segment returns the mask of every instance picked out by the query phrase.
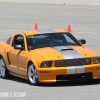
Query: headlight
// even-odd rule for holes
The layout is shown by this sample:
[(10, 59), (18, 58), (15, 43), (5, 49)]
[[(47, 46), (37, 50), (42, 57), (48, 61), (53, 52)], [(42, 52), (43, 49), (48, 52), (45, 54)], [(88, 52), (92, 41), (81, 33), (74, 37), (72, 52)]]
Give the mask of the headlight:
[(52, 62), (50, 61), (46, 61), (42, 62), (40, 67), (43, 68), (51, 67), (52, 66)]
[(95, 57), (94, 59), (93, 57), (93, 63), (96, 64), (100, 63), (100, 58), (99, 57)]

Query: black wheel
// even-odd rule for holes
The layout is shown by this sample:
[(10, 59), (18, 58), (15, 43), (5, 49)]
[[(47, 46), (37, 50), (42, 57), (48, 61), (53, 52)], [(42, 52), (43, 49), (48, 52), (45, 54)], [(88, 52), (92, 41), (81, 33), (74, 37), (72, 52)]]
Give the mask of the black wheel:
[(28, 66), (28, 74), (27, 72), (28, 76), (28, 79), (31, 85), (38, 85), (39, 84), (38, 77), (35, 67), (31, 62)]
[(98, 83), (100, 80), (100, 79), (90, 79), (88, 80), (87, 81), (87, 82), (94, 83)]
[(9, 77), (9, 75), (8, 71), (6, 67), (6, 65), (4, 61), (3, 57), (0, 56), (0, 77), (3, 79), (5, 79)]

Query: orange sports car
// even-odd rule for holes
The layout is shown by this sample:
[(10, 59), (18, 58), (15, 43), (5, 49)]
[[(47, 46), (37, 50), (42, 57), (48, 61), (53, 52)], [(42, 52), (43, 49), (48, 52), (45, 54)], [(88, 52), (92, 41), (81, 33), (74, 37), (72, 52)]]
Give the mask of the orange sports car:
[(61, 29), (45, 29), (43, 30), (39, 29), (37, 30), (29, 31), (25, 32), (21, 32), (14, 34), (7, 39), (6, 41), (0, 42), (0, 77), (4, 79), (7, 78), (11, 75), (23, 78), (30, 80), (29, 81), (32, 85), (36, 85), (39, 83), (47, 83), (59, 81), (74, 80), (80, 80), (95, 81), (99, 81), (100, 75), (100, 57), (97, 53), (90, 49), (85, 47), (83, 44), (87, 42), (83, 39), (79, 40), (75, 38), (72, 34), (65, 30)]

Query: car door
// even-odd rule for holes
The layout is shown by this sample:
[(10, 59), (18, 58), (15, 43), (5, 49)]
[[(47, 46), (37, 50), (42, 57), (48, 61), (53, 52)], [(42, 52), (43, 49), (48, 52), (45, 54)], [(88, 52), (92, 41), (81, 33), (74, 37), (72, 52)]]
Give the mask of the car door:
[(26, 75), (27, 73), (25, 69), (26, 69), (26, 63), (24, 63), (28, 60), (27, 59), (26, 53), (27, 53), (26, 49), (22, 50), (18, 49), (14, 49), (14, 45), (20, 45), (24, 46), (25, 49), (25, 39), (24, 35), (15, 35), (13, 41), (12, 42), (12, 46), (8, 56), (9, 56), (9, 59), (10, 65), (12, 69), (15, 73), (20, 74)]

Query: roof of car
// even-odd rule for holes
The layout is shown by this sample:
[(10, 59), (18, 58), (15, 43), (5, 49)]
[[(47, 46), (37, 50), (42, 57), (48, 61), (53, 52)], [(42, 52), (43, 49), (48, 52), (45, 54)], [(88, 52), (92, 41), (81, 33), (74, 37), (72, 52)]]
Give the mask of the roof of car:
[(67, 30), (61, 29), (37, 29), (39, 30), (34, 30), (23, 32), (27, 35), (25, 36), (38, 34), (51, 33), (55, 33), (68, 32)]

